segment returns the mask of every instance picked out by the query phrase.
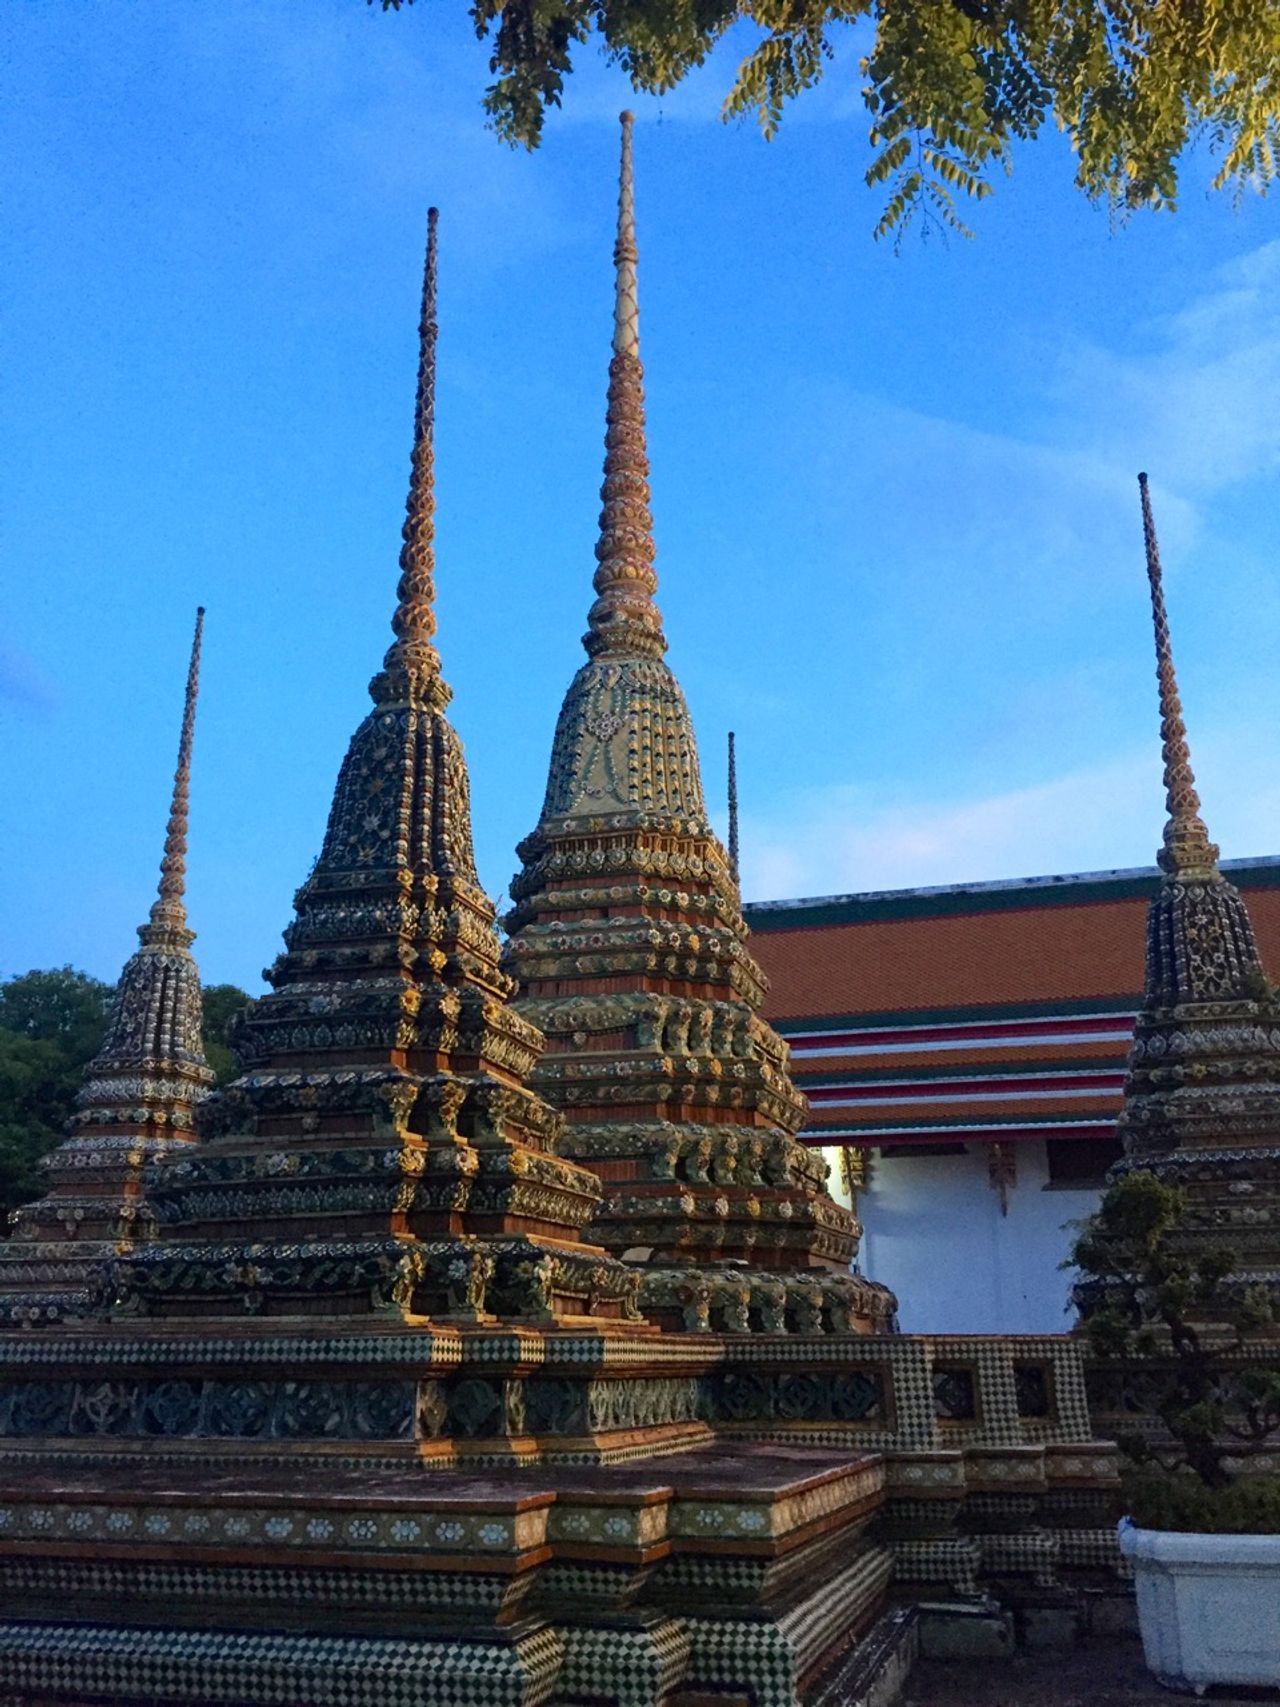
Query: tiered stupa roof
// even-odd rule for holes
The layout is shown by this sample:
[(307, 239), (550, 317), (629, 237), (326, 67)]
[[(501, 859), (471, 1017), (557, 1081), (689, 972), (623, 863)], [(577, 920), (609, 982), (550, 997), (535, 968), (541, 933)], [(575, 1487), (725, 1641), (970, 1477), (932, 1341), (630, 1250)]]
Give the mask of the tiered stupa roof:
[(14, 1212), (12, 1238), (0, 1246), (0, 1325), (28, 1324), (84, 1312), (93, 1265), (125, 1250), (150, 1229), (143, 1198), (143, 1170), (193, 1139), (193, 1114), (215, 1079), (203, 1054), (201, 990), (184, 903), (190, 775), (204, 611), (197, 611), (186, 689), (181, 734), (157, 898), (139, 932), (140, 946), (124, 967), (109, 1013), (102, 1045), (85, 1070), (70, 1136), (41, 1161), (51, 1185), (46, 1195)]
[(1202, 820), (1176, 680), (1148, 482), (1139, 475), (1147, 569), (1152, 601), (1168, 818), (1158, 859), (1163, 878), (1148, 913), (1145, 1002), (1138, 1018), (1120, 1126), (1128, 1166), (1149, 1169), (1188, 1188), (1195, 1237), (1231, 1246), (1246, 1270), (1280, 1279), (1280, 1007), (1263, 971), (1245, 901), (1220, 870), (1218, 852)]
[(694, 732), (682, 690), (664, 659), (667, 644), (658, 612), (639, 338), (631, 115), (624, 114), (604, 478), (593, 602), (583, 643), (589, 657), (569, 687), (556, 728), (546, 795), (537, 829), (520, 845), (505, 963), (521, 982), (520, 1013), (547, 1033), (549, 1045), (532, 1081), (568, 1118), (564, 1152), (597, 1170), (606, 1192), (591, 1233), (612, 1250), (648, 1260), (642, 1296), (646, 1312), (685, 1327), (841, 1326), (884, 1300), (846, 1274), (858, 1240), (857, 1220), (825, 1191), (825, 1162), (795, 1139), (808, 1107), (791, 1082), (786, 1045), (759, 1015), (766, 982), (747, 945), (736, 874), (707, 819)]
[(634, 1315), (635, 1277), (578, 1238), (601, 1193), (593, 1174), (555, 1155), (560, 1119), (524, 1082), (542, 1050), (542, 1035), (508, 1003), (515, 984), (500, 968), (494, 908), (480, 887), (473, 858), (467, 770), (460, 741), (444, 713), (450, 697), (435, 646), (433, 441), (436, 344), (436, 215), (431, 211), (422, 307), (414, 441), (393, 642), (370, 688), (374, 707), (356, 731), (341, 769), (319, 861), (298, 893), (284, 952), (266, 975), (273, 989), (250, 1010), (236, 1040), (244, 1075), (210, 1100), (201, 1119), (205, 1142), (157, 1181), (153, 1200), (166, 1240), (119, 1268), (116, 1296), (160, 1316), (231, 1312), (445, 1318), (478, 1322)]

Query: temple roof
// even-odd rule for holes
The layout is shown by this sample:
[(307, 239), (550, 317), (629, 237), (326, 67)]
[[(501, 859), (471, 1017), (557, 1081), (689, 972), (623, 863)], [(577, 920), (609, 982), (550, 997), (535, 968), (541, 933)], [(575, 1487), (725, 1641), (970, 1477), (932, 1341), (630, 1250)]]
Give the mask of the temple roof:
[[(481, 888), (474, 861), (468, 773), (460, 740), (444, 713), (450, 697), (434, 642), (434, 417), (437, 335), (437, 211), (429, 210), (412, 451), (392, 643), (369, 689), (375, 705), (354, 734), (340, 772), (319, 859), (296, 898), (297, 916), (284, 935), (288, 951), (271, 971), (278, 992), (296, 985), (304, 1014), (314, 1010), (317, 979), (339, 978), (352, 1000), (356, 976), (364, 980), (366, 1008), (385, 1010), (378, 1037), (411, 1030), (417, 1003), (409, 984), (475, 985), (486, 994), (505, 996), (512, 986), (498, 968), (499, 947), (492, 906)], [(254, 1054), (276, 1052), (298, 1020), (296, 1000), (265, 998), (249, 1032)], [(277, 1012), (289, 1022), (283, 1029), (274, 1024)]]
[[(1003, 1006), (1013, 1012), (1063, 1012), (1073, 1004), (1109, 1004), (1133, 1014), (1142, 1002), (1144, 982), (1144, 919), (1162, 878), (1157, 866), (748, 903), (743, 907), (754, 951), (770, 980), (765, 1012), (776, 1022), (881, 1019), (977, 1017)], [(1280, 953), (1280, 856), (1222, 862), (1223, 875), (1244, 893), (1262, 939)]]
[(591, 658), (660, 658), (667, 645), (653, 596), (657, 586), (651, 520), (640, 342), (632, 151), (633, 114), (622, 114), (622, 145), (617, 234), (614, 252), (615, 280), (614, 324), (606, 417), (606, 458), (594, 585), (598, 596), (590, 611), (584, 645)]
[[(601, 1193), (595, 1177), (553, 1153), (560, 1117), (523, 1083), (543, 1047), (542, 1034), (507, 1001), (515, 983), (500, 967), (494, 907), (480, 886), (473, 856), (468, 773), (460, 740), (444, 714), (449, 699), (434, 641), (434, 405), (436, 358), (437, 216), (428, 218), (412, 453), (392, 642), (370, 686), (373, 706), (353, 734), (340, 771), (320, 855), (297, 895), (283, 953), (266, 975), (273, 988), (248, 1011), (235, 1039), (243, 1073), (211, 1098), (202, 1115), (202, 1144), (155, 1180), (151, 1202), (171, 1241), (130, 1259), (116, 1279), (117, 1294), (169, 1315), (215, 1310), (308, 1308), (328, 1316), (447, 1313), (474, 1323), (495, 1318), (484, 1307), (541, 1321), (569, 1313), (622, 1319), (638, 1283), (577, 1238)], [(174, 1257), (176, 1237), (198, 1241)]]

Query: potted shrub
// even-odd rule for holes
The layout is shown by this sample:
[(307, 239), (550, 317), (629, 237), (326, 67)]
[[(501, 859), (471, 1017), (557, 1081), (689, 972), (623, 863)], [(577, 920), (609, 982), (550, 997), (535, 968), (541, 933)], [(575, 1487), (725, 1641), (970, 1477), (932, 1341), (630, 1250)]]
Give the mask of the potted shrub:
[(1147, 1665), (1162, 1683), (1201, 1692), (1212, 1684), (1280, 1685), (1280, 1476), (1268, 1470), (1267, 1444), (1280, 1428), (1280, 1342), (1269, 1292), (1236, 1276), (1231, 1252), (1203, 1249), (1184, 1236), (1184, 1194), (1149, 1173), (1134, 1171), (1109, 1186), (1097, 1213), (1080, 1226), (1071, 1257), (1082, 1278), (1075, 1291), (1093, 1353), (1102, 1366), (1137, 1363), (1148, 1414), (1120, 1445), (1126, 1461), (1120, 1548), (1134, 1566), (1140, 1623)]

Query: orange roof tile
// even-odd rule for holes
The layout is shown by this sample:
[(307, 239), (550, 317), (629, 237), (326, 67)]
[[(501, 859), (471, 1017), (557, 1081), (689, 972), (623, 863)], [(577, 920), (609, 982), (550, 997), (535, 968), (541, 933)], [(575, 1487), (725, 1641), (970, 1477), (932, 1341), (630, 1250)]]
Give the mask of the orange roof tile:
[[(765, 1012), (771, 1020), (926, 1012), (993, 1006), (1014, 1007), (1137, 997), (1143, 986), (1146, 896), (1156, 881), (1155, 870), (1021, 885), (973, 886), (969, 889), (846, 897), (823, 903), (795, 902), (747, 908), (753, 951), (771, 981)], [(1265, 966), (1280, 974), (1280, 858), (1227, 865), (1227, 872), (1245, 893)]]

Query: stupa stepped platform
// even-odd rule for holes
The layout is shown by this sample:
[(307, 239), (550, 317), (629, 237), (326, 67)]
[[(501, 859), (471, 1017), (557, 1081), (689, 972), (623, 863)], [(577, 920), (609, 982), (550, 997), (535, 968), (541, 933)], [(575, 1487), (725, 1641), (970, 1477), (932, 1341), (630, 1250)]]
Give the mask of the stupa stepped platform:
[[(0, 1580), (9, 1621), (0, 1625), (0, 1670), (24, 1703), (66, 1702), (68, 1695), (120, 1702), (190, 1700), (231, 1707), (251, 1698), (337, 1707), (453, 1702), (554, 1703), (585, 1699), (674, 1704), (735, 1680), (759, 1702), (787, 1707), (873, 1617), (893, 1569), (890, 1550), (869, 1533), (885, 1492), (878, 1458), (767, 1447), (690, 1452), (653, 1467), (521, 1475), (345, 1473), (323, 1479), (149, 1465), (107, 1490), (98, 1475), (23, 1478), (0, 1486)], [(57, 1624), (56, 1605), (74, 1595), (78, 1626)]]
[[(13, 1487), (38, 1487), (42, 1478), (132, 1494), (140, 1475), (208, 1477), (211, 1488), (254, 1477), (283, 1489), (362, 1485), (398, 1489), (423, 1517), (451, 1510), (496, 1474), (513, 1500), (553, 1488), (625, 1494), (687, 1477), (713, 1453), (755, 1465), (774, 1453), (818, 1468), (875, 1454), (883, 1461), (886, 1532), (895, 1543), (900, 1582), (972, 1594), (990, 1575), (1055, 1580), (1060, 1571), (1115, 1569), (1116, 1448), (1093, 1438), (1086, 1402), (1083, 1345), (1072, 1339), (824, 1335), (645, 1335), (387, 1326), (381, 1331), (310, 1331), (306, 1323), (262, 1323), (180, 1335), (166, 1322), (0, 1338), (0, 1477)], [(166, 1532), (166, 1545), (183, 1558), (192, 1536)]]
[[(236, 1389), (251, 1397), (250, 1363), (289, 1373), (289, 1402), (334, 1390), (337, 1359), (391, 1381), (428, 1357), (445, 1390), (471, 1394), (455, 1424), (489, 1416), (450, 1465), (423, 1457), (420, 1437), (371, 1445), (328, 1438), (322, 1409), (311, 1411), (318, 1438), (230, 1439), (211, 1432), (210, 1389), (188, 1434), (158, 1438), (147, 1395), (178, 1386), (199, 1345), (162, 1330), (21, 1336), (5, 1340), (0, 1467), (0, 1668), (24, 1707), (190, 1701), (225, 1707), (251, 1702), (503, 1702), (557, 1706), (580, 1700), (685, 1707), (713, 1688), (776, 1707), (804, 1703), (892, 1597), (1023, 1595), (1114, 1579), (1115, 1449), (1089, 1439), (1081, 1345), (1066, 1339), (680, 1335), (669, 1343), (596, 1336), (591, 1386), (606, 1384), (624, 1357), (664, 1363), (668, 1382), (695, 1394), (702, 1444), (638, 1461), (574, 1461), (567, 1442), (527, 1442), (545, 1455), (519, 1458), (492, 1431), (507, 1374), (491, 1359), (537, 1350), (559, 1373), (587, 1348), (586, 1336), (471, 1333), (263, 1333), (239, 1343)], [(37, 1436), (14, 1433), (15, 1407), (31, 1406), (33, 1385), (62, 1405), (61, 1439), (48, 1413)], [(144, 1373), (137, 1391), (118, 1373), (124, 1349)], [(644, 1385), (636, 1367), (618, 1390)]]
[(71, 1464), (90, 1455), (120, 1463), (194, 1457), (207, 1464), (256, 1462), (321, 1469), (489, 1463), (611, 1463), (705, 1444), (712, 1432), (702, 1413), (702, 1380), (717, 1358), (716, 1339), (660, 1341), (652, 1329), (582, 1321), (578, 1326), (479, 1328), (398, 1320), (317, 1324), (297, 1317), (247, 1321), (121, 1322), (52, 1336), (0, 1337), (0, 1463), (16, 1458)]

